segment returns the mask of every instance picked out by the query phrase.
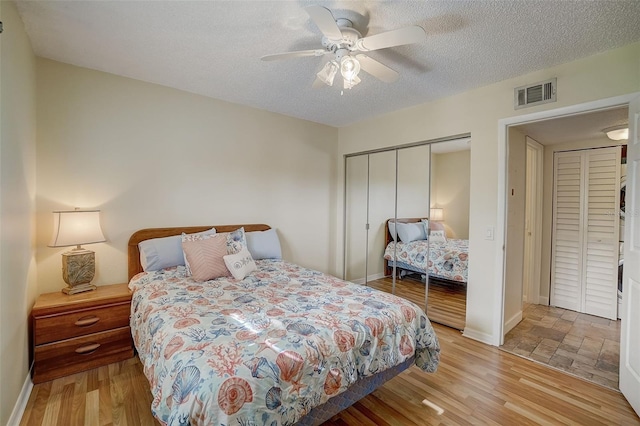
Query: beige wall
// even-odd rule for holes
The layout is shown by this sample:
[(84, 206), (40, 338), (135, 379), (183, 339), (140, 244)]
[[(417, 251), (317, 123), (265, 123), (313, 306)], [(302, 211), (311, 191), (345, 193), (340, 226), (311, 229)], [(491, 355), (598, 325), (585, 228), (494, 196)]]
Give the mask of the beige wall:
[(433, 174), (432, 179), (432, 190), (431, 206), (443, 208), (444, 224), (449, 238), (468, 239), (469, 235), (470, 172), (470, 150), (446, 153), (433, 154), (432, 159)]
[[(549, 69), (542, 70), (447, 98), (401, 110), (339, 129), (339, 160), (347, 153), (445, 137), (470, 132), (473, 142), (471, 146), (471, 170), (469, 239), (470, 243), (469, 282), (467, 300), (466, 334), (485, 341), (497, 341), (496, 314), (501, 309), (497, 304), (502, 284), (498, 279), (497, 255), (502, 248), (502, 242), (484, 239), (486, 227), (496, 227), (498, 216), (498, 121), (504, 118), (562, 107), (640, 91), (640, 42)], [(558, 77), (558, 102), (519, 110), (513, 110), (513, 87), (544, 80), (551, 77)], [(341, 223), (342, 188), (338, 186), (336, 219)], [(336, 259), (341, 259), (341, 244), (336, 246)], [(428, 73), (424, 81), (428, 85)]]
[(544, 153), (543, 211), (542, 228), (542, 248), (541, 263), (540, 286), (540, 298), (545, 302), (550, 302), (550, 286), (553, 216), (552, 206), (553, 200), (554, 168), (554, 153), (564, 151), (614, 146), (626, 141), (615, 142), (610, 140), (604, 136), (600, 138), (545, 146)]
[(204, 224), (266, 223), (278, 229), (285, 259), (324, 271), (335, 269), (329, 254), (336, 243), (334, 217), (337, 156), (337, 129), (200, 96), (152, 84), (38, 58), (37, 221), (37, 252), (40, 292), (57, 291), (64, 286), (60, 270), (61, 254), (65, 249), (46, 248), (52, 229), (51, 210), (76, 208), (101, 208), (101, 223), (108, 242), (89, 246), (96, 254), (96, 285), (127, 281), (126, 243), (131, 234), (141, 228)]
[(33, 246), (35, 233), (34, 221), (36, 173), (35, 169), (36, 117), (36, 62), (21, 20), (13, 3), (2, 1), (0, 5), (4, 30), (0, 38), (0, 247), (0, 424), (7, 424), (28, 374), (29, 364), (28, 317), (37, 291), (36, 272)]

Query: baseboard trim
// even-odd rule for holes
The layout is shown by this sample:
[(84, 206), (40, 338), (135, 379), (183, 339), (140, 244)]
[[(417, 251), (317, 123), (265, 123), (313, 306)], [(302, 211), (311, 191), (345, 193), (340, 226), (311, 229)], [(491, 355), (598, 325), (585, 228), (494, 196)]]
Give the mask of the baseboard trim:
[(23, 415), (32, 390), (34, 385), (31, 379), (30, 372), (28, 372), (24, 383), (10, 417), (7, 424), (9, 426), (17, 426), (19, 425)]
[(463, 331), (463, 336), (476, 340), (489, 345), (496, 346), (498, 345), (494, 341), (493, 336), (476, 330), (466, 327)]
[(523, 318), (523, 312), (520, 310), (507, 321), (504, 326), (504, 333), (505, 335), (519, 323)]
[(550, 298), (546, 297), (539, 296), (538, 299), (538, 304), (542, 305), (549, 306), (549, 299)]
[[(370, 281), (372, 281), (383, 278), (385, 277), (384, 273), (379, 273), (372, 275), (368, 276), (367, 282)], [(361, 285), (365, 284), (365, 280), (364, 278), (360, 278), (360, 279), (350, 281), (356, 284), (360, 284)]]

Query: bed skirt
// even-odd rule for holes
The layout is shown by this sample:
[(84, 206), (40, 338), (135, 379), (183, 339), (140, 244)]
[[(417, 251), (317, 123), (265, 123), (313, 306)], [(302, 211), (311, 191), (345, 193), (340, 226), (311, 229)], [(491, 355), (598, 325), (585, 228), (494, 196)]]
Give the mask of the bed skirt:
[(332, 417), (366, 396), (391, 379), (414, 364), (416, 358), (412, 357), (400, 364), (371, 376), (360, 379), (353, 384), (344, 392), (331, 398), (323, 404), (314, 408), (298, 422), (295, 424), (303, 426), (314, 425), (319, 425), (328, 420)]

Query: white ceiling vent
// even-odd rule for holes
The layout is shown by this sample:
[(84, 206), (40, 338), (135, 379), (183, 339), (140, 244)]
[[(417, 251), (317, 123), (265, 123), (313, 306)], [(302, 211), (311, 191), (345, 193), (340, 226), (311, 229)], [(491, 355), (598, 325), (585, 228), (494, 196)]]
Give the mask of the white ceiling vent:
[(555, 78), (549, 80), (529, 85), (518, 87), (514, 89), (514, 107), (517, 109), (548, 103), (556, 101), (556, 91), (557, 79)]

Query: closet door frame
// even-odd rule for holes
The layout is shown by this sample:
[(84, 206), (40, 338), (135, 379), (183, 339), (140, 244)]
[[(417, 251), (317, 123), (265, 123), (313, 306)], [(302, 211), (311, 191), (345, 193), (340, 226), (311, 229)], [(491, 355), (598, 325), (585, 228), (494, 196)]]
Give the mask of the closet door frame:
[[(396, 178), (395, 183), (396, 187), (395, 196), (395, 210), (394, 219), (397, 219), (397, 202), (398, 160), (398, 152), (403, 149), (462, 139), (471, 138), (471, 133), (465, 133), (456, 135), (423, 141), (392, 146), (376, 149), (347, 154), (344, 155), (344, 175), (343, 200), (343, 280), (347, 278), (347, 236), (348, 232), (347, 225), (347, 211), (348, 207), (347, 200), (347, 194), (348, 158), (384, 152), (396, 151)], [(367, 258), (365, 261), (365, 284), (368, 283), (368, 250), (369, 216), (368, 212), (369, 206), (369, 175), (367, 181), (367, 242), (364, 248)], [(427, 306), (429, 273), (426, 273), (425, 286), (425, 304), (424, 308), (426, 313)], [(396, 266), (394, 264), (393, 269), (392, 290), (395, 295)], [(431, 166), (431, 150), (430, 148), (428, 161), (429, 169)], [(431, 177), (428, 182), (430, 194), (431, 193)], [(431, 196), (429, 193), (428, 202), (430, 204)], [(431, 205), (427, 205), (428, 210)], [(431, 170), (428, 174), (431, 176)]]

